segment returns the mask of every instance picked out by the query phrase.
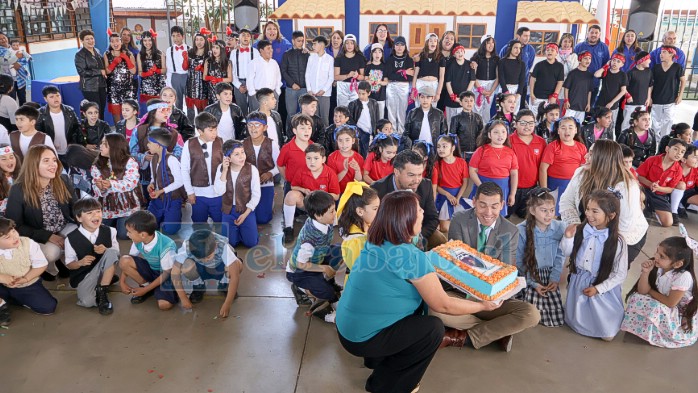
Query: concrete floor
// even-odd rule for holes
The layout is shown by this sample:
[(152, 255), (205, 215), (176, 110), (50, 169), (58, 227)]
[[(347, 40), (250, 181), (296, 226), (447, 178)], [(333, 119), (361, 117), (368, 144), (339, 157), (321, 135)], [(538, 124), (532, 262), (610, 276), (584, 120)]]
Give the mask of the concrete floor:
[[(278, 218), (270, 225), (260, 227), (261, 245), (255, 259), (245, 250), (237, 250), (246, 262), (256, 259), (255, 267), (246, 266), (230, 317), (224, 320), (216, 318), (223, 297), (211, 294), (188, 314), (178, 308), (165, 312), (158, 311), (153, 298), (140, 305), (130, 305), (128, 296), (121, 294), (115, 285), (111, 296), (115, 310), (113, 316), (101, 317), (96, 310), (75, 306), (75, 292), (66, 288), (67, 279), (46, 284), (59, 300), (58, 312), (52, 316), (38, 316), (25, 309), (12, 308), (13, 321), (9, 329), (0, 329), (1, 392), (260, 392), (281, 393), (304, 392), (361, 392), (369, 371), (362, 366), (362, 360), (346, 353), (338, 342), (334, 326), (304, 315), (305, 309), (297, 308), (283, 270), (288, 250), (281, 245), (281, 225)], [(515, 336), (513, 352), (507, 354), (493, 346), (478, 350), (449, 348), (438, 352), (421, 383), (423, 392), (516, 392), (520, 393), (661, 392), (695, 392), (698, 385), (697, 367), (698, 347), (674, 350), (656, 348), (621, 332), (611, 344), (577, 335), (567, 327), (549, 328), (539, 326)], [(644, 253), (651, 256), (660, 240), (678, 233), (675, 228), (663, 229), (651, 225)], [(698, 215), (692, 213), (686, 223), (689, 232), (698, 236)], [(625, 285), (626, 292), (639, 276), (639, 264), (635, 263)], [(679, 113), (678, 121), (692, 121), (693, 105)], [(122, 252), (128, 252), (129, 243), (122, 242)]]

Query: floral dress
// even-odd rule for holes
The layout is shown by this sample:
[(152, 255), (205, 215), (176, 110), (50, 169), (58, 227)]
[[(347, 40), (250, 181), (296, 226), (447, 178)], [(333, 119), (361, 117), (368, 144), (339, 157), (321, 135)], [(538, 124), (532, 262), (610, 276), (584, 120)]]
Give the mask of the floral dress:
[[(133, 76), (129, 70), (128, 66), (125, 61), (121, 61), (107, 77), (107, 100), (110, 111), (116, 106), (120, 107), (124, 100), (135, 98), (133, 87)], [(110, 50), (106, 55), (108, 60), (108, 64), (111, 64), (115, 57)]]
[(153, 65), (157, 67), (159, 72), (154, 72), (150, 75), (145, 77), (141, 75), (140, 90), (140, 102), (147, 102), (149, 99), (158, 98), (162, 89), (166, 86), (165, 76), (161, 72), (163, 57), (161, 53), (157, 61), (153, 58), (147, 58), (142, 64), (143, 70), (140, 71), (147, 74), (151, 72)]
[(140, 178), (138, 165), (135, 159), (129, 158), (125, 168), (124, 174), (118, 179), (111, 170), (111, 164), (109, 163), (110, 176), (105, 176), (94, 164), (91, 168), (91, 174), (93, 179), (106, 179), (111, 180), (111, 188), (103, 192), (96, 185), (94, 181), (92, 187), (95, 195), (99, 200), (103, 207), (103, 219), (108, 219), (126, 217), (139, 210), (145, 201), (139, 182)]
[[(208, 64), (208, 76), (222, 79), (228, 77), (227, 68), (223, 69), (220, 62), (213, 60), (213, 56), (207, 60)], [(215, 93), (215, 86), (221, 82), (207, 81), (206, 82), (208, 93), (208, 103), (212, 104), (218, 101)]]
[(693, 331), (685, 331), (682, 326), (686, 322), (682, 320), (683, 310), (692, 299), (691, 291), (694, 284), (690, 273), (686, 271), (680, 272), (664, 272), (658, 268), (656, 283), (657, 289), (663, 295), (668, 296), (672, 290), (685, 291), (683, 296), (676, 307), (671, 308), (648, 295), (633, 293), (628, 300), (627, 307), (621, 329), (637, 336), (655, 346), (669, 348), (677, 348), (689, 346), (695, 344), (698, 339), (698, 314), (693, 316)]
[(188, 56), (188, 75), (186, 91), (186, 104), (188, 108), (196, 107), (199, 111), (203, 111), (208, 104), (208, 83), (204, 81), (203, 73), (204, 63), (206, 59), (205, 55)]

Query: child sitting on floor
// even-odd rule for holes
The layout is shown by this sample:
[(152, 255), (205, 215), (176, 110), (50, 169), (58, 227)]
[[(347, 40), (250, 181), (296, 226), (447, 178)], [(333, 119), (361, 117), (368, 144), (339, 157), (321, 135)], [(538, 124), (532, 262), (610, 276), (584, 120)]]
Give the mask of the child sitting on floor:
[[(225, 298), (219, 312), (219, 317), (225, 318), (229, 316), (231, 306), (237, 295), (237, 291), (240, 275), (243, 269), (242, 261), (236, 255), (233, 249), (228, 243), (228, 239), (207, 229), (201, 229), (194, 232), (178, 251), (172, 271), (172, 281), (184, 309), (192, 309), (193, 305), (201, 302), (206, 291), (206, 284), (204, 280), (213, 280), (218, 281), (217, 290), (225, 293)], [(187, 297), (182, 286), (182, 275), (193, 284), (193, 292)]]
[(113, 313), (113, 307), (108, 297), (108, 288), (114, 278), (115, 268), (119, 258), (119, 244), (116, 237), (117, 230), (102, 224), (102, 206), (95, 198), (84, 198), (75, 203), (73, 210), (80, 227), (69, 234), (66, 239), (65, 246), (65, 263), (70, 271), (70, 286), (77, 289), (78, 305), (89, 308), (97, 306), (101, 315), (109, 315)]

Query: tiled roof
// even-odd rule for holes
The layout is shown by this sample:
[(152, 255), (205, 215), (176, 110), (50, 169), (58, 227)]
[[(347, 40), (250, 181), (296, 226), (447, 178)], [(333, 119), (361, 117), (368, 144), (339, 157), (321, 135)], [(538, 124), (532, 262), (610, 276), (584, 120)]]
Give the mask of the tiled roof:
[(536, 1), (527, 1), (518, 3), (516, 18), (517, 22), (559, 23), (578, 24), (591, 24), (598, 23), (598, 20), (578, 2)]
[(498, 0), (361, 0), (361, 14), (376, 15), (418, 15), (431, 16), (444, 15), (455, 16), (459, 15), (482, 16), (491, 16), (496, 15)]
[(288, 0), (276, 9), (269, 17), (271, 19), (344, 19), (344, 0), (321, 0), (316, 2), (308, 0)]

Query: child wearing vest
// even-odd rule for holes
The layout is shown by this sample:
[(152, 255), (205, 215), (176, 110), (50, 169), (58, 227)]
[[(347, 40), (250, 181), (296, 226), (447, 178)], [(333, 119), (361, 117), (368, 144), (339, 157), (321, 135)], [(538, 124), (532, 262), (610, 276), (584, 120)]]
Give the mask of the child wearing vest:
[(247, 162), (243, 142), (233, 140), (225, 142), (223, 146), (224, 156), (222, 164), (217, 169), (215, 178), (214, 189), (217, 195), (222, 195), (222, 234), (228, 238), (231, 245), (235, 247), (240, 243), (249, 248), (256, 246), (259, 240), (255, 210), (260, 200), (261, 192), (259, 170)]
[[(178, 251), (172, 271), (173, 283), (184, 309), (191, 310), (193, 305), (201, 302), (206, 291), (206, 284), (204, 280), (213, 280), (218, 281), (217, 290), (225, 293), (225, 298), (219, 312), (218, 317), (225, 318), (229, 315), (233, 301), (237, 296), (237, 291), (240, 275), (243, 269), (242, 261), (237, 257), (234, 250), (228, 243), (228, 239), (207, 229), (201, 229), (194, 232)], [(187, 297), (182, 285), (182, 276), (194, 285), (191, 294)]]
[[(170, 274), (173, 267), (176, 248), (175, 242), (157, 230), (158, 225), (155, 216), (147, 211), (137, 211), (126, 220), (126, 226), (129, 237), (133, 242), (128, 255), (121, 256), (119, 264), (122, 274), (120, 280), (120, 288), (124, 294), (132, 295), (131, 304), (138, 304), (142, 303), (153, 294), (160, 310), (170, 310), (177, 302), (177, 296), (171, 281)], [(138, 284), (135, 288), (128, 285), (126, 278), (130, 278)]]
[(117, 230), (102, 224), (102, 206), (95, 198), (85, 198), (76, 202), (73, 209), (80, 227), (68, 235), (65, 244), (65, 263), (70, 271), (70, 286), (77, 289), (78, 305), (84, 307), (98, 307), (100, 315), (110, 315), (114, 311), (108, 296), (108, 288), (114, 278), (115, 268), (119, 258), (119, 244), (116, 237)]
[(187, 201), (192, 207), (192, 222), (197, 223), (206, 223), (210, 216), (215, 224), (221, 222), (221, 197), (214, 192), (215, 169), (223, 162), (223, 141), (218, 135), (217, 130), (218, 122), (213, 114), (206, 112), (202, 112), (196, 116), (195, 121), (198, 137), (190, 139), (184, 144), (180, 165), (182, 174), (182, 179), (187, 196)]
[(41, 283), (40, 275), (46, 270), (48, 263), (38, 244), (29, 238), (25, 237), (20, 237), (15, 228), (14, 221), (0, 217), (0, 325), (7, 325), (10, 321), (7, 301), (13, 300), (39, 314), (50, 315), (55, 311), (58, 302)]
[(247, 118), (247, 127), (249, 135), (243, 142), (243, 146), (245, 153), (247, 162), (257, 168), (260, 177), (261, 191), (260, 201), (255, 212), (257, 224), (268, 224), (272, 219), (273, 214), (274, 192), (274, 182), (273, 178), (279, 173), (276, 162), (280, 154), (278, 144), (271, 139), (265, 136), (269, 119), (263, 112), (257, 111), (249, 114)]
[(41, 132), (37, 131), (35, 127), (39, 114), (38, 110), (25, 104), (14, 113), (15, 117), (17, 129), (9, 134), (10, 144), (14, 152), (23, 160), (28, 151), (31, 146), (44, 144), (55, 150), (51, 137)]
[(308, 213), (308, 218), (300, 232), (286, 267), (286, 277), (292, 284), (292, 291), (295, 295), (305, 289), (316, 299), (310, 307), (309, 313), (322, 319), (333, 312), (333, 304), (339, 299), (339, 289), (333, 280), (339, 266), (330, 264), (334, 259), (330, 258), (330, 246), (334, 235), (333, 228), (335, 217), (335, 198), (326, 192), (319, 190), (310, 193), (304, 199), (304, 206)]
[(181, 176), (181, 170), (179, 160), (167, 152), (167, 147), (170, 143), (172, 136), (168, 130), (161, 128), (157, 128), (149, 131), (147, 148), (152, 157), (151, 164), (152, 180), (148, 187), (148, 192), (151, 199), (147, 209), (156, 217), (158, 226), (161, 226), (163, 233), (170, 235), (178, 232), (181, 226), (182, 210), (182, 204), (186, 197)]

